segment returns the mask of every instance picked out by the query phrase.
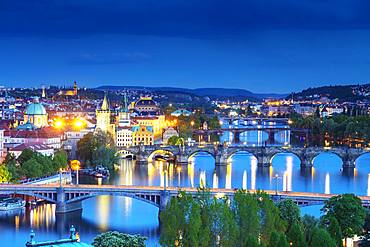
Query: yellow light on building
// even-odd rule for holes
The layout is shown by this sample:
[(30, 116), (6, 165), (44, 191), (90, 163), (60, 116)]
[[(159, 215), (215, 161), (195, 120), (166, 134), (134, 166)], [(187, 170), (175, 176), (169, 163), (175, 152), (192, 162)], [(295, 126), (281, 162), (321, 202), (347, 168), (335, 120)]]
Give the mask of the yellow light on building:
[(83, 120), (78, 118), (78, 120), (77, 118), (74, 122), (74, 126), (77, 128), (82, 128), (84, 124)]
[(54, 126), (59, 129), (63, 127), (64, 125), (64, 121), (60, 119), (57, 119), (56, 121), (55, 119)]

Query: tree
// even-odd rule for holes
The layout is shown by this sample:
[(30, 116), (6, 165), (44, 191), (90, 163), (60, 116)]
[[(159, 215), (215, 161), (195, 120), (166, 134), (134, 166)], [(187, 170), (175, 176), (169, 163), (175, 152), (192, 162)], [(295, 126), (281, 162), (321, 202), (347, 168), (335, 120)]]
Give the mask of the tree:
[(290, 226), (292, 226), (295, 224), (299, 224), (301, 223), (300, 210), (299, 208), (292, 200), (288, 199), (289, 200), (284, 200), (278, 203), (278, 207), (280, 211), (280, 214), (281, 218), (285, 220), (288, 224), (288, 231), (290, 230)]
[(188, 222), (184, 236), (184, 246), (194, 247), (201, 246), (200, 239), (200, 232), (202, 231), (201, 226), (202, 226), (201, 215), (201, 211), (200, 206), (196, 203), (193, 202), (191, 206), (191, 212), (189, 218), (189, 222)]
[(274, 247), (278, 246), (278, 245), (280, 238), (280, 233), (279, 233), (275, 231), (274, 230), (271, 234), (268, 246), (270, 247)]
[(281, 233), (285, 232), (286, 228), (286, 222), (280, 217), (280, 213), (279, 210), (272, 200), (271, 200), (267, 194), (261, 192), (256, 194), (257, 197), (259, 202), (260, 210), (259, 212), (261, 224), (260, 229), (261, 227), (261, 242), (265, 244), (269, 243), (270, 236), (272, 232), (276, 231), (280, 233)]
[(0, 183), (4, 183), (12, 181), (11, 180), (12, 176), (7, 167), (8, 166), (2, 165), (0, 165)]
[(23, 150), (19, 156), (18, 155), (17, 161), (21, 164), (29, 160), (30, 159), (35, 157), (35, 152), (30, 149), (27, 148)]
[(233, 206), (235, 214), (236, 221), (238, 225), (239, 229), (239, 238), (238, 242), (240, 246), (247, 246), (247, 244), (251, 242), (251, 238), (256, 238), (258, 235), (260, 230), (258, 226), (260, 225), (260, 220), (258, 214), (259, 208), (257, 198), (253, 195), (244, 191), (240, 190), (235, 193), (233, 202)]
[(352, 194), (343, 194), (341, 195), (335, 196), (326, 201), (324, 206), (321, 210), (326, 214), (322, 217), (324, 222), (328, 221), (329, 223), (331, 218), (335, 218), (338, 222), (342, 233), (344, 238), (350, 238), (356, 235), (362, 235), (362, 227), (365, 221), (365, 210), (362, 205), (361, 199), (356, 196)]
[(305, 235), (306, 242), (309, 243), (311, 242), (313, 228), (314, 230), (318, 225), (319, 221), (315, 217), (307, 215), (303, 215), (301, 222), (302, 221), (303, 228)]
[(210, 209), (212, 203), (212, 199), (209, 190), (205, 188), (198, 188), (198, 194), (197, 192), (196, 202), (200, 207), (201, 220), (202, 222), (201, 229), (202, 229), (199, 234), (199, 238), (200, 244), (201, 247), (207, 247), (211, 245), (211, 221), (212, 221)]
[(341, 229), (338, 222), (336, 218), (333, 217), (329, 219), (329, 223), (327, 227), (327, 231), (328, 231), (332, 238), (336, 243), (337, 246), (343, 246), (343, 236), (341, 230)]
[(219, 199), (214, 198), (213, 202), (210, 207), (211, 211), (211, 220), (212, 218), (211, 230), (213, 242), (213, 245), (217, 246), (230, 247), (235, 246), (237, 242), (238, 230), (234, 216), (227, 202), (227, 198)]
[(11, 181), (16, 181), (20, 179), (20, 178), (24, 176), (24, 173), (22, 169), (18, 163), (17, 163), (16, 159), (13, 154), (9, 153), (8, 153), (3, 163), (7, 168), (11, 175)]
[(125, 234), (114, 231), (109, 231), (111, 232), (106, 232), (99, 235), (93, 240), (92, 246), (97, 247), (110, 247), (114, 246), (121, 247), (145, 247), (145, 243), (146, 237), (143, 237), (139, 235), (133, 235)]
[(77, 150), (78, 156), (87, 166), (96, 165), (102, 165), (112, 170), (114, 164), (118, 162), (117, 150), (114, 145), (114, 141), (112, 136), (110, 133), (106, 133), (102, 131), (98, 131), (94, 133), (89, 133), (79, 140), (77, 144)]
[(289, 247), (289, 244), (287, 240), (285, 235), (284, 234), (280, 234), (280, 237), (278, 242), (276, 246), (277, 247)]
[(167, 144), (169, 145), (173, 145), (172, 146), (176, 145), (177, 142), (179, 138), (178, 136), (172, 136), (167, 140)]
[(162, 226), (160, 238), (160, 244), (163, 246), (169, 246), (167, 247), (173, 246), (181, 241), (182, 236), (181, 235), (182, 231), (184, 228), (184, 213), (181, 209), (178, 198), (172, 197), (170, 201), (167, 205), (164, 211), (163, 210), (160, 214), (161, 227)]
[(56, 152), (53, 157), (53, 167), (55, 171), (57, 171), (62, 168), (63, 169), (67, 167), (68, 159), (67, 153), (63, 150), (60, 150)]
[(294, 222), (290, 227), (288, 233), (287, 231), (287, 236), (289, 240), (290, 243), (292, 243), (292, 246), (306, 247), (307, 245), (303, 231), (301, 225), (296, 222)]
[(101, 165), (111, 170), (112, 170), (115, 163), (116, 165), (119, 161), (119, 157), (118, 157), (116, 148), (111, 148), (104, 146), (100, 146), (93, 154), (93, 165)]
[(363, 228), (364, 234), (363, 239), (360, 241), (359, 246), (362, 247), (370, 247), (370, 211), (368, 210), (366, 211), (366, 215), (365, 222)]
[(335, 242), (330, 236), (330, 235), (325, 229), (316, 227), (312, 232), (312, 238), (310, 244), (309, 242), (309, 247), (319, 247), (317, 246), (324, 247), (336, 247), (336, 243)]
[(22, 164), (22, 168), (27, 178), (34, 178), (39, 177), (43, 175), (43, 171), (42, 166), (40, 163), (39, 164), (35, 158), (32, 158), (26, 161)]
[(77, 144), (77, 149), (78, 157), (88, 165), (91, 165), (93, 162), (93, 153), (95, 150), (94, 135), (93, 133), (89, 133), (85, 135), (84, 136), (84, 137), (79, 140)]

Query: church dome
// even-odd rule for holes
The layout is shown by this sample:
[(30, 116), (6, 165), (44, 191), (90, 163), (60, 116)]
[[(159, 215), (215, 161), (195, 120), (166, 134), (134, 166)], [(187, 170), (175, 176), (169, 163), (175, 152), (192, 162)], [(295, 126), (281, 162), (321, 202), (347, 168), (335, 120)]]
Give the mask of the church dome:
[(135, 104), (136, 107), (147, 106), (156, 106), (156, 103), (151, 99), (153, 98), (149, 97), (146, 98), (143, 97), (139, 99)]
[(30, 104), (26, 107), (26, 109), (25, 114), (30, 115), (47, 115), (47, 113), (44, 107), (41, 103), (32, 103)]

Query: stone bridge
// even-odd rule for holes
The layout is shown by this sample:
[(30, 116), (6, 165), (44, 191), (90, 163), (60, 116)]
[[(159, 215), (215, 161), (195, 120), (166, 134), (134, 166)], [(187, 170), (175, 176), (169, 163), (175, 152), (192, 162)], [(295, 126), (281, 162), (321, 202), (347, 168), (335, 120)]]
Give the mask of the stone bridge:
[(320, 153), (332, 153), (338, 156), (343, 161), (343, 167), (355, 167), (357, 158), (362, 155), (370, 152), (370, 148), (358, 149), (354, 148), (338, 147), (325, 148), (315, 147), (310, 147), (306, 148), (300, 147), (261, 147), (239, 146), (208, 145), (202, 146), (176, 146), (154, 145), (149, 146), (139, 145), (121, 149), (130, 153), (136, 157), (137, 163), (144, 164), (152, 161), (155, 156), (159, 154), (167, 154), (173, 156), (178, 164), (187, 164), (194, 155), (201, 152), (210, 154), (215, 160), (216, 165), (226, 165), (231, 159), (234, 154), (242, 152), (250, 153), (252, 155), (257, 159), (259, 166), (270, 166), (273, 158), (276, 154), (283, 153), (290, 153), (296, 155), (299, 159), (302, 167), (310, 167), (313, 165), (313, 161)]
[[(25, 195), (43, 199), (51, 203), (56, 204), (56, 213), (66, 213), (82, 209), (82, 201), (89, 198), (102, 195), (117, 196), (122, 196), (137, 199), (158, 207), (160, 212), (165, 208), (171, 197), (177, 197), (180, 191), (184, 191), (194, 196), (197, 196), (197, 188), (160, 187), (158, 186), (126, 186), (104, 185), (63, 185), (63, 187), (56, 185), (6, 185), (0, 185), (0, 194), (5, 195)], [(277, 201), (287, 199), (293, 200), (297, 205), (304, 206), (322, 204), (336, 194), (326, 194), (303, 192), (275, 191), (268, 190), (264, 192), (270, 195), (272, 199)], [(232, 201), (234, 194), (238, 190), (230, 189), (209, 189), (211, 195), (218, 197), (227, 196)], [(368, 208), (370, 205), (370, 196), (360, 196), (363, 206)], [(255, 193), (255, 190), (249, 190), (250, 193)]]

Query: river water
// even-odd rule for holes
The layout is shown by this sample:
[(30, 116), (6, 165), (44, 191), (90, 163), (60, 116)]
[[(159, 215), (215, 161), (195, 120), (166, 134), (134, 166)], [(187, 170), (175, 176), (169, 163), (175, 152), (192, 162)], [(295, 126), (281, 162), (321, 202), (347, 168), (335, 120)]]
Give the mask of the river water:
[[(168, 186), (195, 187), (202, 183), (215, 188), (231, 188), (266, 189), (275, 190), (277, 184), (279, 190), (316, 192), (325, 193), (342, 193), (349, 192), (361, 195), (370, 195), (370, 154), (363, 155), (356, 162), (356, 168), (349, 171), (343, 171), (341, 160), (333, 154), (329, 153), (322, 154), (315, 158), (313, 168), (304, 170), (300, 168), (299, 159), (292, 154), (278, 154), (274, 157), (270, 168), (263, 168), (257, 167), (257, 162), (254, 157), (246, 153), (239, 153), (234, 155), (230, 164), (222, 167), (215, 167), (214, 159), (206, 154), (200, 154), (194, 157), (188, 165), (178, 166), (168, 165)], [(58, 239), (67, 237), (69, 225), (74, 224), (83, 242), (91, 243), (94, 237), (101, 232), (112, 230), (134, 234), (138, 233), (148, 237), (147, 246), (158, 246), (159, 232), (158, 209), (152, 205), (134, 199), (122, 197), (100, 196), (83, 201), (83, 211), (59, 216), (54, 215), (55, 206), (48, 204), (41, 205), (33, 209), (27, 209), (11, 212), (0, 212), (0, 237), (2, 241), (1, 246), (23, 246), (29, 238), (30, 228), (36, 232), (36, 241)], [(81, 183), (129, 185), (144, 185), (163, 186), (166, 164), (158, 161), (147, 165), (136, 165), (134, 161), (128, 160), (122, 160), (118, 171), (106, 180), (85, 177), (81, 177)], [(318, 207), (301, 208), (303, 212), (318, 215)], [(274, 179), (277, 173), (278, 179)]]

